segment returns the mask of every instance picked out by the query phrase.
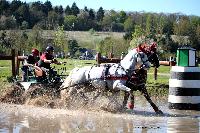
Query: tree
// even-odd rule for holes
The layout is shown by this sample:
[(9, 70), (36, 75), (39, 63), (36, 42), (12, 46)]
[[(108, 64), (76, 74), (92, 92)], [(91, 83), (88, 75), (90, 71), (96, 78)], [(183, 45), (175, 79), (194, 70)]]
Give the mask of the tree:
[(48, 22), (46, 23), (48, 23), (47, 27), (48, 25), (47, 29), (52, 29), (50, 30), (55, 29), (58, 27), (59, 20), (59, 16), (56, 12), (52, 11), (51, 10), (48, 14)]
[(67, 43), (67, 38), (65, 34), (64, 27), (65, 26), (59, 26), (56, 31), (55, 34), (54, 42), (55, 46), (57, 46), (59, 51), (63, 51), (64, 53), (68, 51), (68, 47), (66, 41)]
[(41, 11), (36, 11), (32, 9), (30, 11), (30, 20), (29, 24), (30, 28), (32, 28), (36, 25), (40, 25), (40, 22), (42, 26), (39, 26), (44, 29), (47, 27), (46, 15), (40, 10)]
[(67, 16), (68, 15), (72, 15), (72, 12), (70, 7), (69, 6), (68, 4), (65, 10), (65, 15)]
[(77, 52), (80, 46), (79, 46), (77, 41), (75, 40), (69, 40), (68, 43), (68, 49), (71, 57), (74, 57), (76, 52)]
[(196, 35), (195, 34), (197, 42), (196, 44), (196, 47), (199, 51), (200, 49), (200, 26), (199, 24), (196, 28), (196, 33), (195, 31)]
[(89, 13), (89, 19), (94, 20), (95, 18), (95, 14), (92, 8), (91, 10), (90, 8)]
[(78, 15), (77, 18), (77, 27), (76, 25), (77, 29), (81, 30), (85, 31), (83, 30), (88, 30), (90, 26), (89, 21), (92, 21), (88, 19), (89, 17), (89, 13), (85, 11), (82, 10)]
[(11, 13), (14, 13), (23, 3), (21, 1), (17, 0), (13, 0), (10, 5), (10, 9)]
[(58, 9), (58, 12), (61, 16), (64, 12), (63, 7), (60, 5)]
[(88, 12), (89, 11), (86, 5), (84, 8), (85, 13), (86, 12)]
[(29, 25), (28, 22), (24, 21), (23, 21), (20, 28), (21, 29), (23, 30), (28, 29)]
[(120, 11), (119, 16), (119, 21), (120, 23), (124, 23), (127, 18), (126, 12), (122, 11)]
[(102, 22), (102, 26), (104, 31), (111, 31), (111, 24), (113, 21), (112, 16), (108, 14), (109, 15), (105, 15)]
[(64, 11), (62, 6), (56, 6), (55, 5), (54, 10), (57, 14), (62, 15)]
[(44, 4), (42, 9), (45, 14), (48, 15), (48, 11), (49, 12), (53, 10), (51, 2), (47, 0)]
[(179, 19), (181, 20), (176, 21), (174, 24), (174, 33), (177, 35), (183, 36), (187, 36), (189, 34), (190, 30), (190, 22), (188, 17), (186, 16), (184, 16)]
[(130, 48), (132, 48), (137, 47), (138, 43), (138, 41), (145, 38), (145, 34), (144, 30), (143, 30), (141, 25), (135, 25), (135, 28), (133, 33), (132, 34), (132, 39), (130, 43)]
[(24, 20), (25, 21), (29, 23), (30, 21), (30, 13), (28, 5), (24, 4), (23, 5), (19, 7), (17, 11), (15, 13), (15, 15), (14, 15), (17, 21), (18, 24), (19, 22), (20, 26)]
[(121, 23), (112, 22), (111, 25), (111, 30), (115, 32), (120, 32), (124, 31), (124, 25)]
[(99, 46), (97, 48), (99, 52), (103, 55), (107, 55), (106, 56), (110, 53), (114, 53), (113, 52), (114, 41), (110, 38), (112, 37), (106, 37), (105, 39), (100, 42), (97, 46)]
[[(35, 2), (33, 2), (31, 6), (31, 10), (34, 11), (42, 11), (44, 14), (45, 12), (42, 10), (46, 10), (44, 9), (43, 8), (43, 4), (39, 1)], [(46, 15), (47, 15), (48, 14), (46, 14)]]
[(75, 2), (72, 4), (71, 11), (72, 15), (77, 16), (77, 14), (81, 13), (80, 12), (80, 11)]
[(106, 55), (106, 56), (110, 53), (112, 52), (115, 56), (116, 58), (117, 56), (120, 57), (121, 55), (121, 53), (127, 51), (129, 46), (129, 45), (130, 44), (125, 41), (118, 38), (106, 37), (106, 38), (98, 43), (97, 47), (97, 51), (101, 53), (102, 55)]
[(1, 0), (0, 3), (0, 15), (5, 15), (7, 10), (9, 9), (9, 3), (5, 0)]
[(75, 27), (78, 21), (77, 17), (73, 15), (67, 15), (69, 16), (65, 16), (64, 21), (64, 29), (67, 30), (75, 30)]
[(55, 5), (54, 10), (56, 13), (59, 13), (59, 9), (57, 5), (56, 7)]
[(129, 17), (125, 20), (124, 25), (124, 30), (127, 32), (133, 31), (134, 27), (134, 23), (131, 17)]
[(100, 7), (97, 12), (97, 13), (96, 17), (97, 21), (102, 21), (104, 17), (104, 11), (102, 7)]
[(37, 48), (40, 52), (43, 48), (47, 47), (43, 44), (45, 44), (45, 41), (43, 37), (42, 39), (42, 29), (38, 27), (35, 26), (30, 34), (28, 34), (28, 41), (27, 39), (28, 46)]
[(16, 29), (17, 27), (17, 23), (15, 18), (16, 17), (12, 16), (7, 17), (3, 15), (0, 17), (0, 30), (12, 29)]
[(146, 25), (146, 33), (149, 34), (151, 33), (153, 26), (153, 18), (152, 14), (147, 14)]

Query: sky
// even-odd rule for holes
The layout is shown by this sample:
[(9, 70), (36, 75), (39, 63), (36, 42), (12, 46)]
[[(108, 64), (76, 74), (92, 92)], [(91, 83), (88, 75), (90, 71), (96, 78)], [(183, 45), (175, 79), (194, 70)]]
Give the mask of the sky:
[[(57, 6), (62, 5), (64, 9), (68, 4), (71, 8), (71, 6), (74, 1), (79, 8), (79, 9), (83, 9), (86, 5), (89, 10), (91, 8), (96, 10), (96, 11), (100, 8), (98, 7), (103, 7), (104, 10), (110, 10), (112, 9), (116, 11), (122, 11), (120, 10), (127, 11), (138, 11), (138, 12), (142, 11), (146, 12), (163, 13), (181, 13), (187, 15), (193, 15), (200, 16), (200, 0), (49, 0), (47, 1), (51, 1), (51, 2), (53, 6)], [(48, 0), (22, 0), (21, 1), (29, 3), (30, 2), (40, 1), (44, 3), (44, 2)], [(9, 0), (11, 1), (13, 0)]]

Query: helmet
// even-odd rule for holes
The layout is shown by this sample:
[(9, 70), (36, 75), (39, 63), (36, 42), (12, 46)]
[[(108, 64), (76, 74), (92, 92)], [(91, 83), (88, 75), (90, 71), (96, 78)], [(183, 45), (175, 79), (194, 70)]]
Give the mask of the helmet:
[(52, 46), (47, 46), (46, 49), (47, 52), (53, 51), (52, 52), (54, 51), (54, 47)]
[(32, 54), (38, 56), (39, 56), (39, 51), (35, 48), (32, 49)]

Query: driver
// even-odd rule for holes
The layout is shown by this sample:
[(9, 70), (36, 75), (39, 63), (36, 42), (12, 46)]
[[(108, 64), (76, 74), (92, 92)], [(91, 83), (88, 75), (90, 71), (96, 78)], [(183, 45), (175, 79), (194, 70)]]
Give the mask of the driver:
[(32, 53), (25, 58), (24, 61), (23, 65), (21, 69), (22, 69), (22, 81), (27, 81), (28, 80), (28, 76), (30, 76), (32, 74), (30, 70), (29, 71), (30, 66), (37, 66), (37, 62), (39, 61), (39, 51), (35, 48), (33, 48), (32, 51)]
[(50, 64), (55, 63), (53, 64), (58, 64), (58, 65), (62, 64), (62, 63), (56, 60), (53, 55), (54, 53), (54, 47), (50, 45), (46, 47), (46, 51), (40, 56), (40, 60), (38, 61), (38, 65), (43, 71), (43, 76), (46, 76), (47, 71), (49, 71), (50, 76), (54, 76), (56, 75), (55, 70), (54, 72), (52, 68), (51, 70)]

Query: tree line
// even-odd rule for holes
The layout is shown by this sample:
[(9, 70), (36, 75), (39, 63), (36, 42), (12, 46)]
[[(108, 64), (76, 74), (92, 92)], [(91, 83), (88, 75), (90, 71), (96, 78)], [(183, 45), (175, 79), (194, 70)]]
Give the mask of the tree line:
[[(180, 13), (162, 13), (140, 12), (130, 12), (110, 10), (105, 10), (101, 6), (96, 12), (93, 8), (84, 7), (84, 9), (79, 9), (75, 2), (71, 5), (64, 7), (62, 5), (53, 7), (51, 2), (47, 0), (47, 1), (43, 3), (39, 1), (30, 3), (22, 2), (19, 0), (14, 0), (11, 2), (4, 0), (0, 0), (0, 30), (20, 30), (33, 29), (52, 30), (56, 30), (60, 27), (62, 27), (64, 31), (87, 31), (92, 29), (96, 31), (125, 32), (124, 39), (132, 42), (130, 43), (134, 43), (135, 38), (142, 35), (148, 38), (152, 38), (158, 42), (163, 52), (167, 51), (171, 53), (176, 52), (177, 47), (188, 44), (200, 51), (200, 16), (188, 15), (190, 16)], [(36, 41), (34, 45), (38, 45)]]

